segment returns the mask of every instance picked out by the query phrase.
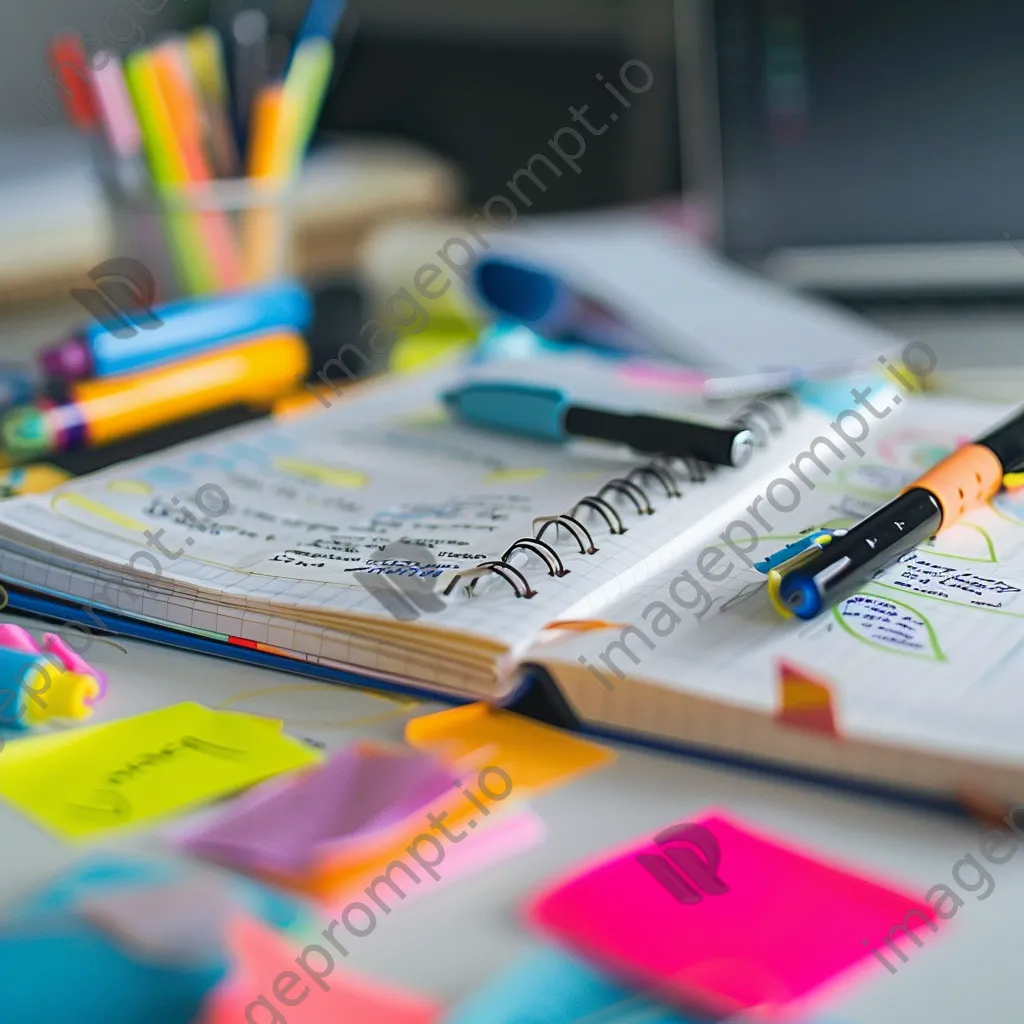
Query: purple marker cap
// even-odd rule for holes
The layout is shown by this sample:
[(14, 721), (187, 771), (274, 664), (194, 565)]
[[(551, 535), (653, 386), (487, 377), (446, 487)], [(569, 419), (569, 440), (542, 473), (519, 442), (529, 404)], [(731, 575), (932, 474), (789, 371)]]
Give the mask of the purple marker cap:
[(40, 364), (48, 376), (61, 380), (77, 380), (91, 376), (93, 369), (91, 352), (87, 343), (81, 338), (72, 338), (44, 349), (40, 355)]

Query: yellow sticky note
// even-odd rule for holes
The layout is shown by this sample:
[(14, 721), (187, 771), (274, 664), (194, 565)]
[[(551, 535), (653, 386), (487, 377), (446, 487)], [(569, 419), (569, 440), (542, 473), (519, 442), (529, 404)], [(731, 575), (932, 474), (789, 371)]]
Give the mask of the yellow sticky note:
[(478, 768), (490, 765), (497, 766), (511, 778), (518, 795), (566, 782), (578, 775), (614, 760), (615, 754), (609, 749), (565, 731), (480, 703), (451, 709), (415, 719), (406, 724), (405, 739), (413, 748), (432, 753), (449, 762), (469, 763)]
[(275, 775), (317, 762), (319, 754), (281, 732), (282, 722), (237, 712), (212, 710), (196, 703), (184, 702), (140, 715), (67, 732), (10, 741), (0, 755), (0, 796), (48, 830), (66, 838), (83, 839), (96, 834), (150, 823), (230, 794)]

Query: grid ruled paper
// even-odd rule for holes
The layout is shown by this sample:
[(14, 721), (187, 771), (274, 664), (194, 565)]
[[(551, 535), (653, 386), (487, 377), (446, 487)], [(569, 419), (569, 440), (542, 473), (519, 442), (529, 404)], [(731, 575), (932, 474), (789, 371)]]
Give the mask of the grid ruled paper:
[[(840, 735), (904, 749), (954, 755), (979, 761), (1023, 764), (1024, 715), (1024, 491), (1002, 493), (870, 580), (859, 592), (810, 622), (782, 620), (767, 601), (764, 576), (739, 562), (712, 532), (670, 565), (603, 609), (602, 618), (639, 629), (645, 638), (616, 629), (553, 638), (530, 649), (523, 658), (548, 665), (560, 681), (573, 673), (573, 697), (587, 719), (628, 725), (656, 721), (659, 736), (677, 736), (693, 726), (694, 706), (677, 696), (715, 702), (719, 710), (706, 721), (706, 741), (745, 747), (741, 711), (771, 717), (778, 707), (778, 661), (785, 658), (831, 689)], [(768, 511), (774, 534), (764, 536), (748, 556), (758, 560), (778, 550), (796, 534), (825, 525), (844, 527), (874, 510), (968, 438), (979, 436), (1004, 416), (1004, 407), (930, 398), (915, 405), (891, 428), (878, 428), (864, 457), (820, 484), (790, 516)], [(687, 571), (706, 589), (711, 605), (699, 618), (672, 601), (670, 585)], [(718, 543), (735, 569), (717, 583), (703, 579), (696, 567), (700, 548)], [(595, 670), (580, 669), (581, 659)]]
[[(634, 476), (655, 511), (641, 515), (626, 494), (606, 492), (628, 531), (616, 536), (592, 510), (578, 511), (598, 550), (582, 555), (566, 528), (544, 534), (568, 574), (552, 578), (538, 555), (519, 549), (509, 556), (537, 594), (524, 601), (499, 577), (484, 579), (470, 597), (462, 585), (446, 600), (440, 588), (462, 570), (501, 556), (519, 539), (530, 536), (533, 518), (567, 512), (611, 479), (624, 477), (644, 461), (634, 453), (599, 444), (546, 445), (451, 424), (433, 397), (456, 378), (450, 370), (364, 389), (325, 411), (292, 421), (238, 428), (75, 480), (50, 493), (13, 499), (0, 506), (0, 574), (46, 593), (73, 598), (152, 622), (270, 645), (298, 657), (406, 677), (457, 690), (487, 688), (498, 652), (522, 648), (550, 619), (587, 616), (647, 578), (682, 549), (691, 530), (718, 518), (772, 477), (771, 467), (821, 427), (811, 413), (744, 470), (714, 470), (700, 483), (681, 470), (673, 476), (684, 494), (670, 498), (655, 475)], [(415, 621), (397, 621), (359, 579), (385, 579), (399, 569), (438, 581), (422, 598)], [(659, 388), (650, 393), (650, 409), (671, 407), (672, 395)]]

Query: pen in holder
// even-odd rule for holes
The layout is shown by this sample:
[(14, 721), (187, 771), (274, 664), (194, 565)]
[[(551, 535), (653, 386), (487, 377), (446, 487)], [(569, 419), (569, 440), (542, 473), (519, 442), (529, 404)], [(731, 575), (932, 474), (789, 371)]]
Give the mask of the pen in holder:
[(149, 190), (108, 188), (116, 253), (121, 257), (122, 266), (110, 268), (131, 280), (143, 305), (267, 284), (289, 276), (294, 268), (293, 235), (293, 179), (273, 180), (244, 178), (206, 182), (157, 194)]

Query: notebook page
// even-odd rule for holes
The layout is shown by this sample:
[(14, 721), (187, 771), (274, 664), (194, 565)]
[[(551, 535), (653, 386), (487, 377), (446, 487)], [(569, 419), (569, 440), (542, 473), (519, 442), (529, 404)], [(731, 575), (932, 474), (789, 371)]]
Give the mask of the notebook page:
[[(587, 717), (620, 720), (629, 714), (630, 689), (623, 677), (649, 681), (666, 690), (685, 692), (771, 715), (776, 709), (777, 659), (785, 658), (832, 686), (840, 732), (845, 736), (960, 754), (982, 760), (1021, 760), (1024, 701), (1019, 669), (1024, 652), (1024, 492), (1002, 492), (990, 503), (878, 574), (857, 594), (811, 622), (783, 621), (769, 604), (762, 575), (742, 563), (711, 533), (703, 543), (719, 545), (735, 566), (725, 579), (710, 583), (696, 570), (697, 549), (604, 610), (601, 618), (640, 629), (627, 635), (620, 629), (566, 636), (534, 646), (528, 660), (585, 666)], [(995, 424), (1007, 411), (1004, 407), (929, 398), (913, 405), (896, 426), (878, 430), (864, 457), (821, 482), (790, 516), (766, 510), (773, 534), (765, 534), (748, 557), (755, 560), (776, 551), (805, 529), (848, 525), (876, 508), (953, 448)], [(707, 596), (694, 611), (685, 611), (672, 599), (672, 584), (687, 572)], [(658, 721), (672, 735), (672, 714), (668, 703)], [(694, 595), (693, 585), (676, 583), (676, 593)]]
[[(640, 516), (624, 496), (609, 494), (629, 532), (613, 537), (598, 516), (579, 513), (595, 538), (596, 554), (581, 554), (567, 532), (545, 534), (570, 573), (551, 579), (537, 556), (515, 555), (538, 596), (516, 601), (506, 581), (484, 580), (471, 599), (460, 589), (446, 602), (433, 590), (415, 623), (396, 621), (362, 582), (389, 561), (414, 563), (406, 571), (441, 573), (438, 583), (486, 558), (499, 558), (515, 540), (530, 534), (532, 518), (570, 510), (580, 498), (645, 461), (634, 453), (603, 445), (550, 446), (451, 424), (433, 397), (456, 378), (449, 370), (369, 389), (324, 411), (296, 421), (242, 427), (84, 477), (48, 494), (15, 499), (0, 506), (0, 573), (46, 592), (63, 594), (159, 621), (266, 642), (308, 655), (362, 664), (349, 639), (330, 645), (323, 639), (331, 630), (357, 633), (353, 620), (364, 620), (397, 643), (405, 636), (408, 656), (425, 641), (408, 635), (431, 630), (479, 636), (506, 648), (523, 644), (547, 621), (568, 614), (588, 613), (654, 571), (689, 527), (722, 514), (723, 507), (743, 494), (816, 425), (813, 413), (743, 471), (718, 470), (701, 483), (682, 482), (682, 498), (667, 498), (656, 480), (643, 480), (656, 514)], [(125, 575), (129, 565), (147, 585), (141, 608), (91, 581)], [(300, 631), (294, 622), (314, 624)]]

